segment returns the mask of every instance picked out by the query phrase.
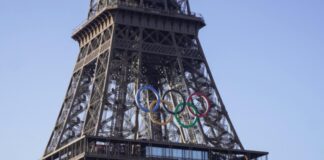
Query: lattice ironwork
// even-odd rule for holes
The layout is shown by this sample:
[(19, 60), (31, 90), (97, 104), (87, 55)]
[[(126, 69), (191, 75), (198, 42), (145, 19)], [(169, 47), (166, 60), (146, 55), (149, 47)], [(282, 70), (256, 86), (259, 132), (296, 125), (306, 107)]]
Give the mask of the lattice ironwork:
[[(71, 81), (58, 118), (43, 158), (47, 160), (60, 159), (109, 159), (115, 156), (124, 159), (165, 159), (166, 157), (177, 158), (173, 153), (180, 149), (183, 154), (190, 154), (191, 156), (177, 157), (181, 159), (197, 159), (197, 153), (208, 159), (231, 160), (262, 157), (268, 153), (245, 151), (236, 133), (216, 86), (212, 76), (198, 38), (198, 30), (204, 26), (204, 20), (191, 12), (188, 0), (91, 0), (88, 21), (73, 33), (73, 38), (80, 43), (80, 51)], [(203, 113), (206, 109), (207, 102), (211, 103), (207, 117), (194, 118), (187, 107), (177, 118), (185, 124), (197, 120), (197, 124), (190, 127), (185, 127), (175, 120), (173, 115), (162, 109), (162, 105), (158, 106), (158, 112), (152, 113), (143, 112), (135, 102), (137, 90), (147, 85), (154, 87), (161, 96), (166, 93), (163, 98), (173, 110), (187, 98), (194, 93), (204, 94), (205, 98), (198, 98), (187, 102), (192, 104), (198, 113)], [(141, 105), (148, 106), (155, 102), (156, 96), (150, 92), (144, 92), (140, 98)], [(191, 150), (189, 146), (197, 146), (196, 150)], [(156, 156), (156, 151), (160, 151), (164, 153)], [(119, 139), (113, 142), (108, 138)], [(170, 90), (177, 91), (174, 95)], [(90, 155), (94, 157), (85, 157)]]
[(91, 0), (90, 4), (90, 8), (88, 16), (88, 18), (91, 18), (102, 11), (105, 7), (107, 7), (115, 5), (126, 5), (134, 7), (143, 7), (148, 9), (165, 11), (175, 13), (187, 14), (191, 14), (190, 8), (188, 0)]

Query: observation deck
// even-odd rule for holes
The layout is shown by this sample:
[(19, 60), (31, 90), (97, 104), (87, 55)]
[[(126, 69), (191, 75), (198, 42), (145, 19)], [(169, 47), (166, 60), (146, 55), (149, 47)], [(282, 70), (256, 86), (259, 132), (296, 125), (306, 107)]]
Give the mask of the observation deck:
[(167, 142), (159, 142), (140, 140), (131, 140), (109, 137), (84, 136), (70, 143), (58, 150), (42, 158), (42, 160), (57, 160), (58, 157), (65, 160), (71, 159), (76, 160), (80, 160), (83, 158), (98, 160), (115, 159), (150, 160), (210, 160), (215, 159), (238, 160), (268, 160), (267, 152), (244, 150), (227, 149), (211, 147), (205, 147), (207, 146), (193, 144), (189, 145)]
[(94, 14), (88, 17), (88, 19), (84, 20), (81, 24), (74, 29), (72, 35), (74, 36), (95, 19), (106, 11), (118, 9), (122, 9), (137, 12), (141, 12), (144, 14), (150, 14), (169, 17), (183, 19), (192, 20), (201, 23), (201, 26), (205, 26), (205, 22), (203, 17), (200, 13), (196, 13), (191, 11), (171, 10), (167, 10), (160, 8), (152, 7), (154, 6), (143, 5), (133, 2), (112, 1), (114, 2), (109, 2), (105, 5), (99, 8), (98, 9)]

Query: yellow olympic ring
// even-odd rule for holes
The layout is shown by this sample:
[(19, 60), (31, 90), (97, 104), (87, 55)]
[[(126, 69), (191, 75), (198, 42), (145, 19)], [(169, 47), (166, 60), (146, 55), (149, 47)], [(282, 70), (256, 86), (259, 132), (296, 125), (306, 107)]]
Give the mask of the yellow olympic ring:
[[(153, 118), (154, 115), (151, 115), (156, 113), (152, 112), (149, 112), (149, 115), (152, 122), (156, 124), (164, 126), (165, 125), (173, 120), (173, 116), (171, 113), (171, 115), (167, 120), (161, 121), (161, 122)], [(170, 102), (163, 100), (161, 100), (161, 103), (163, 103), (167, 105), (170, 110), (172, 110), (173, 106)], [(157, 100), (156, 100), (152, 101), (152, 102), (149, 107), (150, 109), (151, 111), (152, 109), (155, 105), (157, 102)]]

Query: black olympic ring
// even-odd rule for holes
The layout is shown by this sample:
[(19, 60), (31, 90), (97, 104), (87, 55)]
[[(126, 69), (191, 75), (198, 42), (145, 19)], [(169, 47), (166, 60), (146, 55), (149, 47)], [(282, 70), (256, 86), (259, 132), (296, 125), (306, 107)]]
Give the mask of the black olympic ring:
[(174, 115), (179, 114), (184, 110), (186, 106), (186, 101), (184, 100), (186, 100), (184, 96), (181, 92), (177, 90), (172, 89), (167, 91), (163, 94), (162, 99), (163, 100), (164, 100), (166, 95), (171, 92), (174, 92), (180, 95), (182, 99), (182, 105), (181, 109), (175, 112), (169, 110), (167, 106), (163, 103), (163, 108), (169, 113)]

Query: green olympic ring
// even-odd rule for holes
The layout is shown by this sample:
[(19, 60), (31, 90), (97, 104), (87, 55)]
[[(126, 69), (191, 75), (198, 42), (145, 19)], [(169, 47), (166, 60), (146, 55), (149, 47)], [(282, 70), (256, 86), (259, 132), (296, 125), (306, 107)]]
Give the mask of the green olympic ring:
[[(179, 114), (175, 114), (175, 118), (179, 125), (184, 128), (190, 128), (195, 126), (199, 119), (199, 117), (195, 116), (195, 118), (192, 122), (188, 124), (184, 124), (180, 119)], [(198, 112), (197, 108), (195, 107), (193, 103), (186, 103), (186, 105), (193, 109), (194, 113), (197, 114)], [(185, 104), (181, 103), (177, 105), (175, 111), (176, 112), (178, 112), (180, 108), (180, 107), (184, 105)]]

